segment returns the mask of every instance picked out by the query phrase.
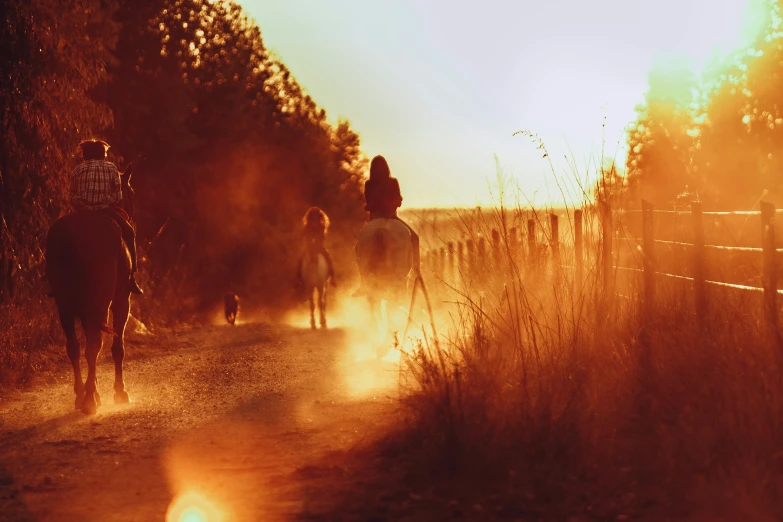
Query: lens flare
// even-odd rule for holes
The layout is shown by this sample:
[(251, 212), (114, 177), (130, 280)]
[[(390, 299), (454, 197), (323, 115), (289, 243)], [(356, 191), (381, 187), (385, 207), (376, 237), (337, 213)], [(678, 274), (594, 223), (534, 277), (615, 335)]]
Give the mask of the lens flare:
[(205, 512), (201, 509), (197, 507), (190, 507), (185, 509), (179, 517), (179, 522), (207, 522), (207, 516)]
[(166, 518), (166, 522), (219, 522), (223, 521), (223, 516), (219, 510), (208, 500), (201, 494), (192, 491), (183, 494), (175, 498), (169, 507)]

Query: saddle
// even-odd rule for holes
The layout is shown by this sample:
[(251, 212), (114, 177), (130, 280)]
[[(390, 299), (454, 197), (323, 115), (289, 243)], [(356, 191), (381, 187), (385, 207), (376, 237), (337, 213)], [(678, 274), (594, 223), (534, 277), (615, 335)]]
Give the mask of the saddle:
[[(131, 224), (131, 219), (128, 213), (120, 206), (115, 206), (110, 209), (79, 209), (74, 212), (79, 213), (83, 213), (87, 215), (93, 215), (101, 213), (106, 215), (115, 221), (120, 226), (121, 230), (125, 224), (119, 222), (118, 217), (108, 210), (113, 211), (124, 219), (127, 224)], [(125, 240), (125, 233), (121, 234), (124, 243), (130, 247)]]

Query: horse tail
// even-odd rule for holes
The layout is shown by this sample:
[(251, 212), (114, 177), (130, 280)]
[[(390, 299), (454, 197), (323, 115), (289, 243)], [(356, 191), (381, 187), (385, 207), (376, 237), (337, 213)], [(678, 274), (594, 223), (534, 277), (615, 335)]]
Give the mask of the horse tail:
[(387, 230), (383, 229), (378, 229), (371, 238), (369, 252), (368, 267), (372, 273), (383, 269), (383, 267), (386, 263), (390, 243)]

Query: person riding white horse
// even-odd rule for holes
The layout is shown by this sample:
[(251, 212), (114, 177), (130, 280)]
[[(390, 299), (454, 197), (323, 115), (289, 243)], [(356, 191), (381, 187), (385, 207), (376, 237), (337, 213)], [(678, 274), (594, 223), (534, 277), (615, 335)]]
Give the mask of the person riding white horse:
[(303, 252), (297, 267), (297, 286), (306, 292), (310, 305), (311, 327), (315, 329), (315, 308), (314, 293), (317, 293), (321, 328), (326, 328), (326, 284), (330, 281), (332, 286), (336, 286), (332, 259), (324, 245), (325, 238), (329, 223), (329, 219), (325, 212), (317, 207), (310, 207), (303, 218), (302, 238), (303, 242)]
[(420, 272), (419, 238), (415, 231), (397, 216), (397, 209), (403, 204), (398, 180), (391, 176), (388, 164), (383, 156), (375, 156), (371, 163), (369, 180), (365, 183), (365, 208), (370, 214), (368, 222), (361, 229), (355, 247), (361, 280), (361, 286), (353, 295), (367, 297), (376, 320), (379, 321), (379, 306), (381, 301), (387, 301), (386, 313), (397, 310), (404, 306), (410, 284)]

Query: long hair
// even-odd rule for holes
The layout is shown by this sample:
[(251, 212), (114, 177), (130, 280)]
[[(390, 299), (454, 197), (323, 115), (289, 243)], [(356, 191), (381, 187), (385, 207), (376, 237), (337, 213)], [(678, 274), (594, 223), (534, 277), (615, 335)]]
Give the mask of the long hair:
[(312, 226), (312, 223), (318, 223), (323, 229), (325, 233), (331, 223), (328, 217), (325, 212), (318, 207), (314, 206), (309, 208), (302, 219), (302, 223), (305, 228)]
[(377, 155), (371, 160), (370, 171), (370, 178), (375, 179), (390, 178), (390, 169), (388, 164), (385, 158), (381, 155)]

